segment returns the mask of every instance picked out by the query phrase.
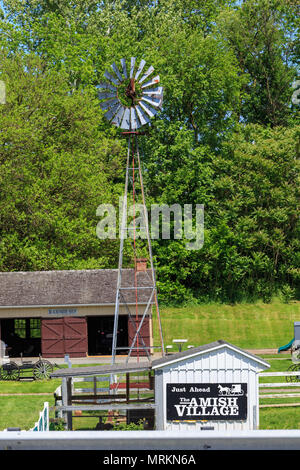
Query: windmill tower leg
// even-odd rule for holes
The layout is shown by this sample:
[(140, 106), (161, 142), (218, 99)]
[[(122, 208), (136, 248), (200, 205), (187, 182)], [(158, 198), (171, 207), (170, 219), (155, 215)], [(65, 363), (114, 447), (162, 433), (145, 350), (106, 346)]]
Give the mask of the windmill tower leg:
[[(151, 359), (151, 347), (146, 345), (142, 333), (142, 328), (145, 324), (145, 320), (151, 318), (152, 305), (155, 304), (158, 326), (159, 326), (160, 346), (162, 355), (165, 355), (161, 322), (157, 296), (156, 278), (154, 269), (150, 234), (149, 229), (147, 208), (146, 207), (140, 155), (137, 141), (138, 133), (130, 130), (128, 137), (128, 144), (126, 170), (125, 185), (120, 232), (120, 240), (119, 261), (117, 283), (112, 349), (112, 364), (115, 363), (118, 346), (118, 327), (120, 311), (120, 307), (125, 307), (128, 317), (133, 330), (133, 337), (127, 348), (122, 347), (121, 350), (128, 349), (126, 364), (135, 351), (139, 361), (139, 353), (145, 354), (150, 362)], [(147, 259), (150, 265), (149, 282), (146, 286), (138, 286), (137, 263), (137, 258), (136, 254), (137, 248), (135, 203), (137, 195), (137, 185), (140, 189), (140, 194), (143, 211), (143, 226), (147, 248)], [(132, 236), (133, 240), (134, 264), (134, 278), (131, 285), (124, 286), (123, 282), (123, 264), (124, 240), (127, 235), (127, 201), (129, 194), (130, 173), (132, 174), (133, 218)], [(132, 306), (126, 302), (126, 295), (130, 292), (135, 294), (135, 311), (132, 311)], [(139, 293), (143, 292), (143, 300), (144, 309), (142, 315), (140, 311)]]

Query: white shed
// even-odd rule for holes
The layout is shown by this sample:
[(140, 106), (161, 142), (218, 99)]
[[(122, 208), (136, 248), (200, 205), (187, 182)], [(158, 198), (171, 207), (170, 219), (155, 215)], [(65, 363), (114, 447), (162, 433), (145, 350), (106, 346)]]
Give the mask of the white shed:
[(258, 373), (271, 366), (261, 358), (221, 340), (209, 344), (193, 348), (186, 351), (166, 356), (152, 362), (152, 368), (155, 372), (156, 430), (188, 431), (203, 430), (251, 430), (258, 429), (259, 423), (259, 398)]

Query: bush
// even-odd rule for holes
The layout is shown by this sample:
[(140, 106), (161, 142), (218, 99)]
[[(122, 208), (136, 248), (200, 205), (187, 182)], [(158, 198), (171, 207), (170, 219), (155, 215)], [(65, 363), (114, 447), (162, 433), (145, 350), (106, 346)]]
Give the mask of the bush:
[(56, 419), (51, 422), (50, 421), (49, 430), (52, 431), (64, 431), (66, 426), (65, 423), (65, 421), (61, 418), (56, 418)]
[(130, 431), (137, 430), (143, 430), (144, 428), (144, 421), (146, 420), (138, 420), (140, 421), (136, 424), (137, 423), (131, 423), (129, 424), (125, 423), (121, 423), (114, 425), (113, 430), (123, 431), (128, 430), (132, 430)]
[(284, 284), (281, 289), (281, 298), (284, 303), (288, 303), (293, 300), (295, 299), (296, 291), (296, 290), (289, 285), (288, 284)]

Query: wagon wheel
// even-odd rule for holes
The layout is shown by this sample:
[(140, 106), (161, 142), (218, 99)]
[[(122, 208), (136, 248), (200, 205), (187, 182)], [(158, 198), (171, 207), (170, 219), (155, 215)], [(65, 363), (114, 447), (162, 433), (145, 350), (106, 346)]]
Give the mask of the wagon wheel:
[(1, 367), (0, 372), (0, 376), (1, 380), (19, 380), (20, 376), (20, 370), (17, 364), (13, 362), (11, 362), (6, 364), (5, 364)]
[[(300, 372), (299, 373), (299, 377), (298, 375), (292, 376), (286, 376), (286, 382), (296, 382), (300, 381)], [(300, 364), (293, 364), (288, 368), (288, 372), (297, 372), (298, 370), (300, 371)]]
[(38, 360), (40, 361), (36, 362), (33, 368), (33, 373), (34, 379), (46, 379), (50, 378), (50, 374), (51, 374), (53, 370), (53, 366), (52, 365), (49, 361), (43, 360)]

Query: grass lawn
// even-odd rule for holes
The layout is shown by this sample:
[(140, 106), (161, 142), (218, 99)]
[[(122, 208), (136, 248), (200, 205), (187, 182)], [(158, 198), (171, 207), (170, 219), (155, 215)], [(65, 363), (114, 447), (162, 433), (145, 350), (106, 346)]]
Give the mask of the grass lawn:
[(23, 430), (28, 430), (32, 428), (39, 417), (39, 412), (43, 410), (44, 402), (49, 402), (50, 407), (54, 405), (54, 399), (53, 394), (38, 396), (27, 395), (16, 396), (0, 396), (0, 431), (8, 427), (19, 427)]
[[(296, 407), (265, 408), (260, 408), (259, 415), (260, 429), (300, 429), (300, 406)], [(281, 354), (276, 357), (285, 358), (279, 360), (266, 355), (264, 357), (265, 360), (270, 363), (271, 367), (267, 372), (273, 372), (286, 371), (292, 362), (289, 354)], [(260, 405), (267, 403), (275, 404), (278, 403), (300, 403), (300, 398), (293, 397), (284, 399), (280, 398), (268, 399), (260, 398)], [(265, 382), (285, 382), (285, 377), (272, 377), (264, 378), (260, 378), (260, 383)], [(274, 388), (271, 393), (276, 393)], [(291, 392), (296, 392), (293, 388)]]
[[(53, 380), (27, 381), (0, 381), (0, 431), (8, 427), (19, 427), (23, 430), (28, 430), (33, 427), (39, 417), (39, 413), (43, 408), (45, 402), (49, 402), (49, 406), (54, 406), (54, 396), (53, 394), (57, 387), (61, 385), (61, 380), (57, 379)], [(35, 394), (43, 394), (41, 395), (33, 395)]]
[[(225, 340), (244, 349), (275, 349), (289, 342), (294, 336), (294, 321), (300, 321), (300, 302), (285, 304), (275, 299), (271, 304), (260, 303), (252, 304), (226, 305), (214, 304), (190, 306), (178, 308), (160, 308), (165, 346), (172, 343), (174, 338), (184, 338), (188, 340), (187, 344), (196, 346), (220, 339)], [(60, 379), (28, 382), (22, 381), (18, 382), (0, 381), (0, 430), (16, 426), (26, 430), (32, 428), (37, 420), (45, 402), (48, 401), (50, 406), (54, 406), (53, 392), (61, 383)], [(300, 406), (289, 408), (260, 408), (260, 429), (300, 429)], [(264, 357), (271, 365), (270, 371), (286, 371), (291, 364), (289, 353), (273, 357), (269, 355)], [(94, 429), (99, 418), (74, 418), (74, 429)], [(153, 317), (154, 344), (159, 346), (159, 332), (155, 315)], [(273, 381), (285, 381), (284, 377), (277, 377)], [(17, 394), (14, 396), (6, 396), (2, 394)], [(263, 399), (260, 403), (266, 403), (268, 399)], [(82, 387), (82, 382), (75, 386)], [(47, 395), (32, 395), (42, 393)], [(300, 401), (294, 398), (293, 402)]]
[[(239, 347), (247, 349), (275, 349), (288, 343), (294, 336), (294, 321), (300, 321), (300, 302), (293, 302), (286, 305), (277, 299), (267, 305), (262, 302), (252, 304), (240, 304), (234, 305), (214, 304), (179, 307), (168, 307), (160, 308), (160, 313), (165, 346), (169, 344), (172, 345), (172, 339), (183, 338), (188, 340), (185, 346), (190, 345), (196, 346), (209, 343), (221, 339), (227, 341)], [(154, 310), (153, 321), (154, 345), (159, 346), (160, 342), (155, 309)]]
[(300, 407), (290, 407), (286, 408), (268, 408), (260, 409), (260, 429), (264, 430), (265, 429), (273, 430), (278, 429), (278, 430), (283, 429), (300, 429)]

